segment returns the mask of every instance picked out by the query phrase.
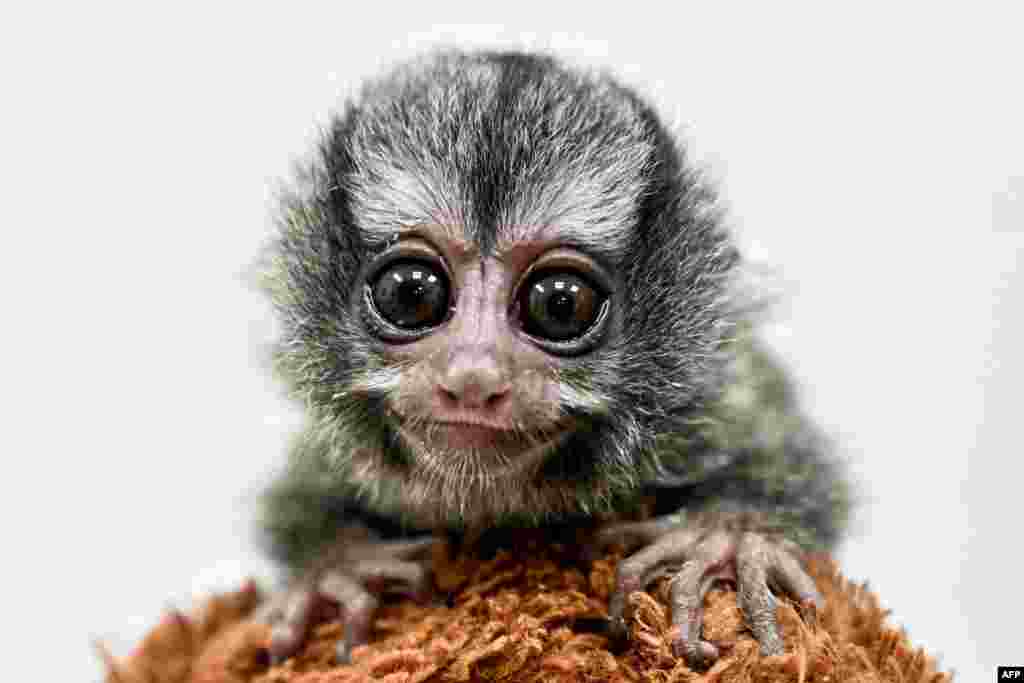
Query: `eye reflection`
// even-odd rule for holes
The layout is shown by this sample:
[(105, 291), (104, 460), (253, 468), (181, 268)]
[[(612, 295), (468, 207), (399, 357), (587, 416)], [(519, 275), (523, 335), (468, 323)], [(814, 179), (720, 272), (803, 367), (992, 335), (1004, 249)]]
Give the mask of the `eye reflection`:
[(448, 308), (449, 288), (445, 275), (430, 264), (417, 261), (402, 261), (391, 265), (380, 273), (373, 284), (371, 290), (373, 303), (381, 317), (397, 327), (410, 330), (432, 327), (442, 323)]
[(549, 272), (539, 274), (521, 296), (520, 306), (524, 331), (534, 336), (554, 341), (565, 341), (581, 336), (595, 323), (605, 296), (582, 277), (574, 272)]

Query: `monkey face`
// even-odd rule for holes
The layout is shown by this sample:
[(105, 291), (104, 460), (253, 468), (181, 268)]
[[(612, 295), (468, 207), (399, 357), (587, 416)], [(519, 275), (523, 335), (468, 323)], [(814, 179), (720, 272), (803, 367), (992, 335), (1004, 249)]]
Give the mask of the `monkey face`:
[(402, 368), (400, 380), (385, 400), (392, 426), (415, 465), (437, 473), (454, 472), (489, 478), (525, 475), (536, 470), (546, 456), (570, 435), (579, 422), (565, 411), (559, 371), (563, 364), (597, 349), (613, 327), (614, 280), (596, 260), (577, 249), (567, 248), (535, 231), (538, 239), (498, 242), (492, 256), (481, 256), (479, 245), (462, 238), (462, 229), (435, 225), (404, 231), (368, 265), (356, 306), (367, 331), (375, 336), (389, 366)]
[(641, 98), (606, 76), (580, 73), (546, 57), (487, 52), (478, 54), (444, 53), (405, 65), (366, 87), (332, 126), (296, 190), (284, 197), (280, 236), (270, 249), (264, 283), (285, 324), (276, 359), (278, 370), (310, 409), (318, 456), (376, 506), (447, 524), (521, 513), (534, 516), (607, 506), (614, 491), (632, 488), (641, 477), (648, 445), (700, 401), (714, 381), (715, 352), (728, 327), (726, 277), (736, 259), (727, 235), (720, 227), (712, 193), (684, 162), (682, 151)]

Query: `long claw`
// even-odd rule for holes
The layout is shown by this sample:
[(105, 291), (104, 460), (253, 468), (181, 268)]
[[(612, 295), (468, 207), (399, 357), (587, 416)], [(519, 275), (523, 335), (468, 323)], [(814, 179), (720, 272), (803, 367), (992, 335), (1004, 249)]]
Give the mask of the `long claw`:
[(787, 539), (767, 538), (755, 532), (741, 533), (705, 526), (679, 527), (684, 521), (678, 514), (641, 522), (616, 524), (597, 532), (597, 545), (604, 547), (613, 543), (623, 543), (628, 547), (645, 546), (618, 564), (615, 589), (610, 599), (607, 631), (613, 640), (624, 641), (627, 634), (627, 598), (631, 592), (643, 589), (668, 567), (679, 567), (670, 583), (674, 654), (684, 658), (692, 669), (705, 669), (721, 656), (722, 646), (702, 639), (703, 602), (712, 585), (721, 579), (736, 584), (738, 602), (764, 656), (783, 654), (784, 646), (776, 618), (777, 599), (772, 591), (795, 598), (805, 621), (812, 625), (824, 600), (799, 560), (801, 548)]
[(753, 534), (744, 534), (740, 540), (736, 558), (738, 585), (738, 602), (756, 639), (760, 643), (762, 655), (780, 655), (784, 652), (783, 642), (779, 632), (776, 616), (776, 599), (769, 589), (768, 582), (768, 568), (773, 566), (773, 554), (769, 546), (760, 536)]
[(677, 635), (673, 643), (674, 654), (684, 657), (691, 669), (705, 669), (719, 658), (718, 648), (711, 643), (701, 639), (703, 616), (703, 603), (707, 593), (716, 580), (723, 578), (732, 578), (731, 569), (728, 565), (734, 551), (733, 544), (727, 534), (718, 533), (707, 536), (692, 552), (692, 559), (684, 565), (671, 581), (671, 609), (673, 624)]
[(271, 599), (258, 610), (255, 619), (271, 626), (269, 650), (272, 663), (277, 664), (298, 652), (308, 637), (313, 624), (323, 619), (339, 617), (343, 628), (343, 638), (337, 647), (338, 662), (347, 662), (353, 648), (368, 641), (381, 594), (403, 594), (420, 601), (426, 601), (433, 592), (430, 573), (423, 561), (437, 540), (432, 537), (391, 541), (383, 541), (364, 528), (356, 526), (341, 530), (337, 543), (325, 549), (303, 577), (296, 580), (289, 591)]
[(356, 580), (347, 574), (339, 572), (329, 572), (322, 577), (318, 586), (321, 593), (339, 604), (342, 612), (343, 637), (337, 646), (336, 655), (339, 663), (347, 663), (352, 649), (367, 642), (371, 629), (373, 617), (380, 602)]
[(823, 600), (813, 581), (794, 554), (777, 548), (773, 554), (774, 561), (770, 568), (768, 578), (770, 583), (778, 587), (780, 591), (793, 597), (797, 602), (801, 616), (808, 625), (812, 626), (816, 625), (818, 608), (823, 604)]
[(617, 568), (616, 588), (610, 599), (609, 608), (609, 616), (614, 637), (624, 637), (626, 629), (625, 625), (627, 601), (629, 594), (635, 591), (644, 589), (657, 574), (669, 563), (679, 563), (685, 561), (688, 551), (698, 537), (698, 532), (689, 530), (679, 530), (644, 548), (622, 561)]

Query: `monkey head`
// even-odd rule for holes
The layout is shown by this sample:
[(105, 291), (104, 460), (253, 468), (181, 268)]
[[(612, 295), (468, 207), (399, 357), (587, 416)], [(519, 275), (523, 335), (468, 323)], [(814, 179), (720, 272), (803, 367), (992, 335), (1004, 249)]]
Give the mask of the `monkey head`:
[(736, 255), (712, 193), (648, 103), (607, 75), (578, 71), (549, 57), (497, 52), (441, 52), (400, 66), (364, 87), (332, 121), (313, 158), (281, 200), (278, 232), (262, 261), (261, 278), (283, 324), (274, 364), (294, 394), (306, 404), (312, 424), (297, 453), (318, 460), (324, 476), (355, 493), (370, 508), (424, 526), (483, 527), (509, 521), (599, 513), (636, 487), (653, 464), (655, 438), (676, 428), (715, 391), (722, 362), (720, 348), (731, 327), (730, 294)]

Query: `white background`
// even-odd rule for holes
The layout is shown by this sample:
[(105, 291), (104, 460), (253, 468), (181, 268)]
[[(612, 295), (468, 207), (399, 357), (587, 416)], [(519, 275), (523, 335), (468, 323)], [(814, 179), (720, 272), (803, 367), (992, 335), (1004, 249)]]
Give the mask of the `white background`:
[(361, 4), (349, 14), (339, 0), (325, 5), (208, 5), (197, 3), (44, 3), (0, 15), (0, 147), (3, 449), (4, 629), (7, 674), (57, 646), (49, 680), (99, 680), (101, 670), (88, 644), (96, 636), (123, 656), (168, 605), (188, 606), (200, 592), (268, 572), (247, 532), (252, 494), (281, 460), (284, 438), (298, 421), (261, 368), (261, 346), (271, 330), (267, 309), (239, 278), (267, 233), (273, 185), (308, 148), (328, 114), (362, 77), (434, 43), (550, 46), (578, 63), (608, 65), (656, 100), (720, 182), (742, 242), (756, 260), (777, 267), (788, 293), (769, 335), (795, 368), (811, 411), (840, 438), (869, 498), (840, 556), (848, 576), (871, 583), (913, 639), (970, 682), (992, 680), (995, 664), (1021, 664), (1021, 435), (1020, 387), (1024, 378), (1024, 117), (1020, 5), (976, 3), (953, 12), (944, 3), (797, 5), (773, 3), (644, 6), (515, 2), (500, 15), (480, 16), (476, 6)]

